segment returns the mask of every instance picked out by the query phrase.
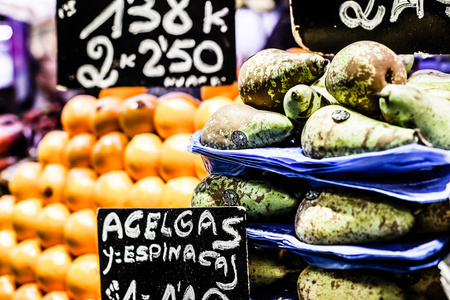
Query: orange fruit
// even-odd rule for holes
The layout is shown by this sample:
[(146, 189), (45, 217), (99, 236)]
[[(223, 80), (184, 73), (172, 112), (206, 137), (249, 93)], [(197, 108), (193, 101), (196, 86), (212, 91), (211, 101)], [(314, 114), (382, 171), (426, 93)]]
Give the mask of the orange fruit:
[(131, 87), (117, 87), (107, 88), (101, 89), (99, 93), (98, 98), (111, 97), (115, 97), (124, 100), (130, 97), (141, 94), (146, 93), (147, 89), (146, 87), (140, 86), (133, 86)]
[(131, 137), (137, 134), (144, 133), (154, 133), (155, 131), (153, 120), (155, 109), (159, 100), (156, 96), (149, 94), (141, 94), (126, 99), (121, 105), (119, 116), (119, 123), (124, 133)]
[(128, 142), (128, 138), (123, 132), (114, 131), (105, 134), (98, 139), (92, 148), (90, 159), (91, 164), (94, 170), (96, 170), (99, 174), (103, 174), (110, 171), (117, 170), (121, 170), (124, 168), (123, 157), (123, 153), (126, 146)]
[(46, 293), (42, 299), (43, 300), (70, 300), (69, 296), (67, 291), (51, 291), (47, 293)]
[(194, 120), (194, 127), (195, 131), (202, 129), (213, 113), (223, 106), (234, 103), (230, 98), (223, 96), (216, 96), (206, 100), (201, 103), (195, 113)]
[(187, 146), (190, 145), (190, 138), (191, 134), (185, 133), (180, 133), (171, 136), (164, 141), (162, 146), (159, 165), (159, 174), (166, 182), (171, 179), (182, 176), (196, 176), (195, 169), (195, 154), (187, 151)]
[(67, 245), (69, 251), (72, 255), (77, 256), (87, 253), (95, 253), (98, 251), (97, 246), (97, 221), (95, 212), (90, 209), (84, 209), (75, 212), (69, 217), (64, 228), (63, 239), (64, 237), (64, 244)]
[(119, 119), (118, 119), (122, 101), (118, 98), (114, 97), (104, 97), (98, 99), (96, 103), (96, 109), (95, 113), (91, 119), (91, 125), (94, 132), (97, 136), (101, 136), (109, 132), (114, 131), (119, 131), (120, 129)]
[(166, 208), (191, 207), (191, 199), (193, 191), (200, 182), (200, 181), (197, 177), (187, 176), (182, 176), (170, 180), (165, 184), (160, 205), (162, 207)]
[(63, 196), (68, 169), (63, 165), (55, 163), (50, 163), (52, 164), (45, 165), (41, 173), (39, 181), (39, 189), (41, 197), (45, 205), (50, 203), (63, 202)]
[(66, 163), (69, 168), (80, 167), (90, 167), (90, 156), (91, 150), (96, 141), (96, 136), (91, 133), (85, 132), (76, 135), (70, 138), (65, 148), (64, 155)]
[(61, 114), (61, 120), (62, 128), (71, 136), (81, 133), (86, 132), (92, 132), (92, 128), (90, 122), (91, 119), (95, 113), (96, 109), (96, 104), (97, 98), (93, 96), (81, 94), (76, 96), (72, 98), (66, 103), (62, 109)]
[(12, 229), (13, 210), (16, 202), (16, 198), (12, 195), (6, 194), (0, 197), (0, 230), (3, 229)]
[(97, 174), (96, 171), (91, 168), (81, 167), (77, 167), (69, 169), (66, 179), (66, 183), (67, 182), (74, 179), (75, 178), (81, 176), (87, 176), (91, 177), (96, 178)]
[(11, 300), (42, 300), (42, 293), (39, 288), (37, 284), (38, 283), (32, 282), (31, 283), (27, 283), (20, 286), (16, 289), (12, 296)]
[(133, 180), (138, 180), (148, 176), (156, 176), (160, 173), (158, 171), (159, 161), (162, 145), (162, 140), (158, 135), (151, 133), (142, 133), (134, 136), (126, 146), (123, 157), (124, 167), (127, 172)]
[(41, 249), (37, 238), (32, 238), (21, 241), (17, 244), (11, 249), (9, 265), (11, 270), (11, 274), (14, 276), (15, 282), (20, 285), (26, 283), (35, 281), (36, 264), (41, 253)]
[(40, 212), (37, 217), (35, 231), (36, 229), (36, 235), (40, 242), (41, 247), (46, 248), (61, 244), (64, 242), (63, 235), (65, 226), (70, 216), (70, 213), (68, 209), (64, 204), (60, 203), (53, 203), (45, 206)]
[(309, 53), (311, 52), (307, 50), (299, 47), (293, 47), (286, 49), (287, 52), (292, 53)]
[(205, 178), (210, 175), (208, 171), (206, 169), (201, 155), (195, 155), (194, 161), (195, 165), (195, 172), (197, 177), (201, 180)]
[(45, 166), (45, 165), (53, 163), (57, 163), (65, 165), (66, 163), (64, 155), (65, 148), (69, 140), (69, 134), (65, 131), (58, 130), (54, 130), (49, 132), (42, 138), (37, 147), (37, 158), (40, 163)]
[(15, 284), (13, 276), (9, 275), (4, 275), (0, 276), (0, 300), (11, 300), (15, 290)]
[(131, 193), (129, 199), (125, 204), (126, 207), (130, 207), (141, 208), (149, 207), (153, 208), (160, 207), (160, 203), (165, 183), (159, 176), (149, 176), (143, 178), (136, 182), (132, 188)]
[(156, 107), (154, 115), (154, 123), (156, 131), (161, 138), (165, 139), (172, 135), (179, 133), (187, 133), (191, 134), (195, 132), (194, 125), (194, 115), (200, 103), (182, 94), (180, 96), (172, 97), (167, 96), (164, 98), (160, 97), (159, 102)]
[(40, 196), (39, 189), (39, 180), (42, 167), (40, 163), (31, 161), (26, 161), (19, 164), (13, 172), (11, 177), (8, 183), (8, 187), (12, 195), (15, 196), (18, 201), (28, 198)]
[(113, 171), (100, 175), (96, 181), (95, 186), (95, 203), (97, 207), (104, 208), (112, 207), (123, 208), (129, 199), (131, 190), (133, 186), (133, 182), (129, 175), (125, 171), (121, 170), (116, 170), (118, 171)]
[(15, 231), (7, 229), (2, 229), (4, 230), (0, 230), (0, 275), (8, 274), (11, 272), (9, 264), (10, 255), (12, 250), (17, 243)]
[(66, 278), (67, 290), (70, 298), (74, 300), (101, 300), (100, 277), (100, 273), (99, 258), (98, 254), (84, 254), (74, 259), (67, 273)]
[(66, 180), (66, 184), (64, 192), (64, 203), (71, 212), (76, 211), (87, 208), (95, 209), (95, 186), (97, 175), (94, 170), (87, 168), (75, 168), (68, 171), (69, 172)]
[(36, 198), (29, 198), (19, 202), (15, 204), (13, 211), (13, 227), (15, 232), (17, 236), (17, 240), (20, 241), (30, 238), (36, 237), (36, 232), (35, 228), (36, 224), (36, 219), (39, 214), (42, 210), (43, 204), (43, 200)]
[(158, 101), (164, 101), (168, 99), (181, 98), (185, 99), (193, 103), (198, 106), (201, 102), (201, 101), (188, 93), (180, 91), (173, 91), (162, 95), (158, 98)]
[(44, 250), (40, 255), (37, 261), (36, 266), (36, 281), (41, 290), (46, 293), (51, 291), (60, 290), (66, 290), (65, 278), (72, 261), (72, 259), (65, 247), (62, 245), (55, 245)]
[(214, 97), (219, 96), (221, 96), (226, 97), (230, 99), (234, 99), (239, 93), (238, 88), (238, 81), (236, 81), (231, 84), (227, 85), (215, 86), (201, 86), (200, 91), (201, 99), (203, 100), (207, 100)]

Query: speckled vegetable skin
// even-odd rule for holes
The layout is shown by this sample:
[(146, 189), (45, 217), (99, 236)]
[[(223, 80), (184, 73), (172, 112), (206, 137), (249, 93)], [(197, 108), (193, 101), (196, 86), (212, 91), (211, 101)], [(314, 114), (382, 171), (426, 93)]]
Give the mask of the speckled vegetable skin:
[(325, 80), (325, 84), (328, 91), (332, 96), (344, 106), (369, 116), (375, 116), (380, 114), (378, 99), (375, 94), (379, 92), (389, 83), (400, 84), (405, 84), (407, 79), (407, 73), (404, 65), (399, 57), (391, 49), (380, 43), (372, 41), (358, 41), (347, 46), (340, 50), (332, 60), (328, 68)]
[(248, 220), (252, 221), (259, 220), (272, 220), (277, 217), (291, 214), (293, 215), (299, 203), (299, 199), (289, 191), (274, 184), (273, 182), (259, 179), (250, 179), (224, 175), (212, 174), (202, 180), (197, 186), (192, 194), (191, 203), (192, 207), (238, 206), (246, 207)]
[(411, 74), (407, 80), (407, 85), (411, 85), (426, 91), (446, 91), (450, 92), (450, 74), (438, 70), (432, 69), (422, 69), (416, 71)]
[(384, 118), (388, 123), (409, 128), (419, 128), (421, 133), (425, 139), (431, 143), (434, 147), (443, 149), (450, 150), (450, 124), (449, 120), (450, 112), (450, 101), (427, 93), (415, 87), (406, 85), (387, 85), (379, 94), (383, 96), (379, 100), (381, 111)]
[(299, 205), (295, 218), (295, 233), (298, 238), (305, 243), (326, 245), (337, 244), (355, 244), (396, 240), (410, 232), (414, 224), (415, 219), (409, 208), (379, 195), (375, 196), (359, 192), (328, 189), (324, 189), (317, 198), (310, 200), (307, 195)]
[(310, 86), (318, 93), (322, 96), (327, 103), (327, 104), (331, 104), (340, 105), (340, 103), (327, 91), (325, 83), (326, 73), (327, 75), (327, 69), (325, 73), (322, 77), (321, 77), (315, 82), (311, 85)]
[(284, 265), (271, 251), (267, 252), (263, 250), (249, 250), (248, 255), (248, 267), (250, 286), (252, 288), (270, 285), (271, 284), (285, 277), (289, 272)]
[[(440, 271), (438, 267), (434, 266), (417, 271), (418, 274), (412, 274), (413, 280), (415, 276), (420, 276), (419, 281), (412, 283), (408, 283), (404, 281), (406, 280), (401, 280), (402, 283), (405, 282), (403, 285), (407, 295), (407, 300), (448, 300), (442, 287), (440, 279), (441, 277)], [(405, 274), (395, 274), (398, 276), (404, 278)]]
[(321, 94), (317, 93), (311, 86), (302, 84), (300, 84), (295, 86), (288, 90), (284, 97), (283, 104), (285, 115), (293, 122), (297, 129), (301, 130), (309, 117), (316, 111), (320, 108), (328, 104), (328, 103)]
[[(302, 131), (301, 142), (303, 153), (306, 156), (318, 159), (328, 157), (335, 157), (370, 152), (380, 151), (412, 143), (419, 143), (420, 139), (419, 133), (415, 130), (392, 125), (385, 122), (375, 120), (352, 110), (338, 105), (328, 105), (317, 110), (307, 121)], [(347, 115), (348, 112), (348, 119), (340, 121), (335, 121), (333, 115)]]
[(286, 51), (278, 49), (264, 49), (247, 59), (242, 65), (239, 72), (238, 83), (239, 93), (244, 103), (259, 109), (283, 113), (283, 98), (285, 93), (292, 87), (298, 84), (304, 84), (309, 85), (313, 83), (317, 80), (324, 74), (329, 61), (321, 56), (316, 54), (302, 53), (290, 53)]
[(418, 210), (416, 210), (415, 215), (416, 220), (415, 231), (419, 233), (434, 233), (441, 232), (450, 231), (450, 203), (449, 200), (432, 203), (422, 204)]
[(231, 104), (220, 108), (210, 117), (204, 126), (201, 133), (201, 145), (217, 149), (242, 149), (272, 146), (287, 140), (291, 135), (294, 129), (294, 125), (285, 115), (268, 111), (259, 110), (247, 105), (241, 104)]
[(297, 284), (297, 289), (300, 300), (331, 300), (344, 299), (377, 300), (397, 300), (406, 299), (405, 291), (397, 284), (382, 277), (363, 270), (332, 270), (324, 269), (310, 265), (303, 270), (298, 279)]
[(442, 71), (431, 69), (421, 69), (412, 73), (409, 77), (407, 81), (406, 85), (413, 86), (428, 93), (436, 96), (450, 100), (450, 74), (446, 73)]

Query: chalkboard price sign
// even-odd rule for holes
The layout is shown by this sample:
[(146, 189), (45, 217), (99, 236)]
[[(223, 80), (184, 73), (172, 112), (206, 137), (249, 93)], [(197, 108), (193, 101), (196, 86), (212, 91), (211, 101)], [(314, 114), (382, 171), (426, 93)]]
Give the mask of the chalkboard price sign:
[(102, 300), (204, 300), (249, 299), (249, 287), (247, 254), (246, 221), (245, 209), (240, 207), (215, 207), (209, 208), (143, 209), (126, 209), (100, 208), (97, 213)]
[(58, 84), (70, 88), (98, 89), (119, 86), (195, 87), (203, 85), (220, 85), (233, 83), (236, 79), (234, 0), (97, 0), (93, 1), (83, 0), (57, 0), (58, 77)]
[(308, 48), (313, 51), (321, 52), (327, 54), (334, 54), (347, 45), (358, 40), (373, 40), (383, 43), (399, 54), (425, 53), (430, 54), (450, 54), (450, 1), (446, 0), (367, 0), (315, 1), (291, 0), (291, 9), (294, 35), (299, 44)]

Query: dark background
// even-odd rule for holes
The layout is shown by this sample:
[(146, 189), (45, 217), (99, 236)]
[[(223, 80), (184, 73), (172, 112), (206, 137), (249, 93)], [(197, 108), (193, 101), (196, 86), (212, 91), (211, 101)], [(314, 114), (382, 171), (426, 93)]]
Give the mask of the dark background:
[[(131, 6), (124, 0), (125, 9), (124, 10), (122, 36), (117, 39), (111, 38), (111, 30), (114, 16), (110, 18), (97, 30), (84, 40), (80, 40), (79, 33), (107, 7), (111, 4), (110, 0), (83, 1), (79, 0), (76, 3), (76, 14), (62, 18), (57, 15), (58, 61), (58, 84), (70, 88), (83, 88), (76, 79), (76, 73), (80, 65), (90, 64), (99, 69), (105, 57), (96, 61), (89, 58), (86, 52), (86, 46), (91, 37), (103, 35), (107, 36), (114, 45), (114, 68), (120, 72), (119, 79), (115, 86), (163, 86), (164, 78), (171, 75), (175, 77), (194, 75), (199, 76), (204, 75), (209, 78), (213, 76), (218, 76), (224, 79), (220, 84), (232, 84), (236, 79), (235, 33), (234, 10), (235, 0), (212, 0), (214, 13), (225, 7), (229, 7), (229, 13), (223, 18), (229, 29), (225, 33), (220, 31), (220, 26), (213, 25), (210, 34), (204, 34), (202, 28), (206, 0), (191, 0), (187, 7), (183, 9), (193, 21), (193, 28), (185, 34), (178, 36), (172, 36), (164, 31), (162, 25), (151, 32), (135, 35), (128, 32), (129, 23), (136, 21), (146, 21), (135, 16), (127, 15), (128, 7), (145, 4), (145, 0), (136, 0)], [(157, 41), (160, 34), (168, 40), (169, 49), (175, 39), (196, 39), (196, 47), (202, 40), (215, 40), (222, 49), (224, 56), (223, 68), (216, 74), (203, 74), (194, 67), (189, 72), (183, 73), (170, 74), (168, 67), (173, 60), (166, 59), (165, 52), (157, 64), (165, 66), (166, 72), (163, 77), (149, 78), (142, 74), (142, 68), (152, 55), (151, 51), (144, 55), (139, 54), (138, 47), (141, 41), (145, 39), (151, 39)], [(122, 69), (118, 67), (121, 53), (129, 54), (136, 53), (136, 67)], [(172, 9), (167, 1), (156, 1), (152, 9), (159, 12), (161, 16), (161, 22), (165, 13)], [(203, 51), (202, 57), (205, 62), (211, 61), (211, 65), (216, 62), (215, 54), (208, 55), (208, 51)], [(57, 0), (57, 12), (68, 2), (64, 0)], [(192, 58), (193, 49), (186, 49)]]
[[(402, 11), (394, 24), (389, 21), (394, 0), (374, 0), (374, 6), (368, 18), (372, 19), (376, 12), (378, 6), (383, 5), (386, 9), (382, 22), (372, 30), (366, 30), (361, 27), (349, 28), (339, 19), (339, 6), (346, 1), (314, 1), (292, 0), (293, 20), (294, 24), (299, 26), (297, 30), (305, 46), (311, 50), (328, 54), (334, 54), (347, 45), (358, 40), (374, 40), (384, 44), (398, 54), (412, 54), (416, 52), (421, 52), (431, 54), (450, 54), (450, 19), (445, 13), (446, 5), (434, 0), (424, 0), (424, 17), (419, 19), (416, 12), (416, 8), (407, 8)], [(370, 1), (356, 0), (364, 12)], [(348, 9), (348, 14), (351, 15), (352, 9)]]

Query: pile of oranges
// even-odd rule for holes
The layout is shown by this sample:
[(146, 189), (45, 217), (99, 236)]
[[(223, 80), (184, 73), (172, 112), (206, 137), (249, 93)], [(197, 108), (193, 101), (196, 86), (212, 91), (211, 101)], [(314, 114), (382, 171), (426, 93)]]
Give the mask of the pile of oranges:
[(93, 300), (100, 299), (100, 276), (97, 237), (96, 208), (114, 207), (119, 208), (137, 207), (158, 208), (188, 207), (193, 190), (201, 180), (208, 175), (200, 156), (187, 151), (191, 135), (201, 129), (212, 113), (223, 105), (240, 102), (237, 87), (233, 85), (227, 88), (202, 88), (202, 101), (184, 92), (171, 92), (159, 97), (148, 94), (138, 88), (133, 95), (112, 90), (97, 97), (86, 95), (78, 95), (68, 101), (61, 112), (62, 129), (52, 131), (43, 137), (37, 148), (37, 161), (26, 161), (17, 166), (8, 183), (10, 194), (0, 196), (0, 300), (12, 299), (17, 300)]

